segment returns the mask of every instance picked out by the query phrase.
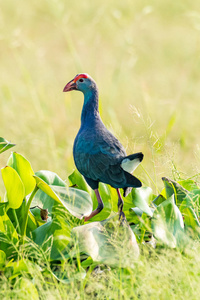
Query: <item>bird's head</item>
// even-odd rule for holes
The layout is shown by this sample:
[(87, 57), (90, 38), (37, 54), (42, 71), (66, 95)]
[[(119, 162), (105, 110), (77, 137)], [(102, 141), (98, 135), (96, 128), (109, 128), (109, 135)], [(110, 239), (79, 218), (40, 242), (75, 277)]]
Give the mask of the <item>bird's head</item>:
[(96, 84), (94, 80), (87, 74), (85, 73), (81, 73), (83, 74), (77, 74), (71, 81), (67, 83), (63, 90), (63, 92), (67, 92), (73, 90), (78, 90), (83, 92), (84, 93), (89, 90), (96, 89)]

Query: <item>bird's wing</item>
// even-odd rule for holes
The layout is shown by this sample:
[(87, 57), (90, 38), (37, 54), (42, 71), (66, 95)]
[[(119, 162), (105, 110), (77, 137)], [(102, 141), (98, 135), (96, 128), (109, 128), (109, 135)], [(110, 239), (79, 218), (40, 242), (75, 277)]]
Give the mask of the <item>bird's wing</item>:
[(110, 185), (119, 184), (125, 181), (125, 176), (120, 164), (122, 160), (126, 155), (126, 153), (123, 147), (117, 139), (113, 136), (108, 134), (105, 136), (97, 137), (94, 139), (88, 139), (86, 137), (79, 139), (75, 147), (74, 156), (75, 162), (78, 169), (84, 176), (90, 178), (94, 180), (99, 181), (110, 184)]

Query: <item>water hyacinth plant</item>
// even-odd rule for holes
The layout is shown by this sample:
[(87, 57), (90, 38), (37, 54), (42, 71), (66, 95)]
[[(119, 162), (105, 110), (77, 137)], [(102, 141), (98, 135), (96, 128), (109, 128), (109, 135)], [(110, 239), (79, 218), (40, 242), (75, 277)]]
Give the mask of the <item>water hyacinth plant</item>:
[[(22, 275), (24, 272), (30, 274), (30, 269), (38, 268), (45, 278), (50, 277), (54, 281), (66, 284), (74, 280), (82, 280), (88, 277), (92, 270), (100, 265), (108, 266), (110, 268), (134, 269), (141, 250), (149, 252), (149, 247), (159, 249), (165, 247), (176, 249), (180, 252), (188, 251), (192, 240), (199, 238), (200, 231), (199, 214), (199, 202), (200, 190), (193, 180), (185, 180), (178, 182), (163, 177), (164, 187), (160, 195), (154, 195), (150, 187), (142, 187), (138, 189), (134, 189), (125, 201), (124, 210), (128, 222), (119, 221), (114, 190), (108, 186), (100, 183), (100, 191), (105, 201), (105, 209), (99, 214), (84, 224), (84, 217), (91, 213), (96, 199), (93, 191), (89, 189), (80, 173), (76, 169), (68, 178), (68, 184), (52, 171), (40, 171), (34, 172), (29, 161), (19, 153), (12, 152), (6, 165), (1, 171), (5, 189), (5, 195), (0, 204), (0, 263), (1, 273), (8, 274), (16, 283), (20, 281), (23, 286), (26, 282)], [(66, 263), (72, 266), (73, 272), (67, 275), (60, 271)], [(2, 149), (8, 150), (13, 145), (2, 139)], [(39, 257), (43, 256), (43, 266), (38, 265)]]

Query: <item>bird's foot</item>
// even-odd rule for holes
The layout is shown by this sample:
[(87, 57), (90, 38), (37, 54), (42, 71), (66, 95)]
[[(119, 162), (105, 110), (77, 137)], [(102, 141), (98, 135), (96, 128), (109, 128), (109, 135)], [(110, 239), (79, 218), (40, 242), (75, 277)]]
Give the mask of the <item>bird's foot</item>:
[(125, 222), (127, 222), (126, 217), (123, 211), (121, 209), (119, 212), (119, 220), (122, 226)]
[(96, 215), (101, 212), (101, 211), (104, 207), (104, 205), (101, 199), (101, 201), (100, 201), (99, 199), (98, 206), (93, 212), (92, 210), (92, 212), (88, 217), (87, 215), (84, 219), (84, 223), (85, 222), (89, 220)]

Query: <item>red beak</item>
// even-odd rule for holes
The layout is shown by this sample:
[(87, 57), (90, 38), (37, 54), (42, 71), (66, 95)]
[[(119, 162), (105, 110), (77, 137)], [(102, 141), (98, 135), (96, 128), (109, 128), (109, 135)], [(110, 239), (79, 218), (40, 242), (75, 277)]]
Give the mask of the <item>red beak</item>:
[(75, 79), (72, 80), (66, 84), (66, 85), (63, 90), (63, 92), (67, 92), (72, 90), (76, 90), (76, 82), (73, 80)]

